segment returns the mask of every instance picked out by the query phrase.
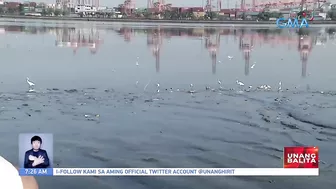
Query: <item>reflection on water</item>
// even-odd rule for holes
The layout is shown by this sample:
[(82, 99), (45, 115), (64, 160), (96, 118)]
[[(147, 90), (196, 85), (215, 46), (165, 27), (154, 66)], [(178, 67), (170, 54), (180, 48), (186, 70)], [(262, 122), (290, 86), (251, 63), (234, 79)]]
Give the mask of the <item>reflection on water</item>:
[(254, 49), (267, 45), (276, 49), (279, 45), (286, 46), (288, 51), (296, 51), (300, 57), (302, 66), (301, 76), (306, 78), (307, 72), (307, 64), (309, 57), (315, 46), (324, 46), (330, 40), (334, 40), (336, 30), (332, 28), (312, 29), (309, 31), (303, 32), (295, 30), (267, 29), (255, 29), (225, 28), (221, 29), (217, 28), (183, 28), (151, 27), (143, 28), (127, 26), (125, 27), (116, 27), (100, 29), (96, 27), (89, 28), (73, 27), (67, 26), (61, 27), (33, 26), (11, 25), (2, 25), (0, 29), (3, 34), (9, 33), (22, 32), (29, 34), (43, 34), (47, 33), (56, 35), (55, 46), (63, 48), (71, 48), (76, 55), (78, 48), (88, 48), (91, 54), (96, 54), (99, 48), (103, 44), (103, 40), (100, 35), (100, 31), (114, 31), (123, 38), (125, 42), (129, 43), (138, 35), (147, 35), (147, 44), (155, 60), (155, 68), (158, 73), (160, 70), (160, 56), (162, 47), (172, 38), (179, 37), (199, 40), (209, 52), (209, 54), (212, 64), (212, 73), (216, 74), (216, 65), (221, 61), (217, 59), (220, 52), (221, 43), (227, 43), (230, 38), (233, 38), (235, 43), (240, 51), (245, 62), (244, 73), (248, 76), (251, 68), (251, 58)]
[(72, 48), (74, 53), (76, 53), (78, 48), (82, 47), (86, 47), (89, 48), (91, 53), (94, 54), (96, 53), (98, 49), (102, 42), (100, 38), (99, 33), (96, 29), (92, 28), (88, 29), (82, 28), (75, 29), (77, 28), (62, 28), (60, 29), (55, 29), (55, 31), (57, 38), (55, 45), (58, 47), (65, 47)]
[[(294, 30), (222, 28), (173, 28), (166, 26), (146, 26), (53, 24), (48, 25), (20, 23), (1, 23), (0, 45), (2, 56), (0, 75), (0, 145), (1, 154), (17, 164), (17, 133), (35, 131), (53, 133), (55, 139), (54, 154), (55, 164), (59, 167), (282, 167), (283, 146), (317, 145), (321, 149), (320, 176), (295, 178), (281, 177), (270, 178), (266, 177), (200, 177), (196, 178), (168, 177), (80, 177), (69, 177), (37, 178), (42, 188), (55, 189), (59, 188), (140, 189), (159, 189), (163, 188), (184, 189), (241, 189), (247, 186), (251, 189), (288, 188), (294, 189), (313, 188), (329, 189), (335, 186), (335, 159), (336, 123), (334, 119), (336, 103), (335, 98), (334, 29), (320, 28), (298, 31)], [(27, 92), (26, 76), (36, 83), (36, 92)], [(237, 86), (236, 80), (242, 81), (246, 86)]]

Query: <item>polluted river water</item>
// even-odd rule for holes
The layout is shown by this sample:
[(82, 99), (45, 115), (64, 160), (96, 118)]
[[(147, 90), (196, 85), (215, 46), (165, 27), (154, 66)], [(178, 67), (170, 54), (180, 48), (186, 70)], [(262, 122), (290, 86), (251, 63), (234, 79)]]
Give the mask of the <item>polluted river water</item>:
[[(170, 188), (183, 189), (241, 189), (247, 186), (251, 189), (286, 188), (296, 189), (313, 188), (329, 189), (335, 186), (335, 158), (336, 122), (333, 118), (336, 106), (335, 65), (336, 30), (330, 27), (312, 28), (301, 32), (295, 29), (220, 27), (185, 27), (161, 25), (146, 25), (89, 23), (31, 22), (4, 22), (0, 23), (1, 68), (0, 73), (0, 149), (1, 155), (14, 163), (18, 164), (18, 133), (54, 133), (54, 167), (220, 167), (235, 168), (252, 167), (282, 167), (283, 146), (311, 145), (320, 147), (320, 177), (41, 177), (37, 178), (41, 189), (71, 188), (156, 189)], [(27, 76), (35, 85), (31, 91), (26, 80)]]

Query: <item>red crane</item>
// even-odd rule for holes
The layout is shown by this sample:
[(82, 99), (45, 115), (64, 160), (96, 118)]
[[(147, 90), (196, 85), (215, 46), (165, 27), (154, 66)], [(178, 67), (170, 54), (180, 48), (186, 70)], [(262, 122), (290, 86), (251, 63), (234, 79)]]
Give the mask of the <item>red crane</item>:
[(243, 51), (244, 58), (245, 62), (245, 75), (249, 75), (250, 63), (251, 51), (254, 44), (254, 38), (252, 37), (245, 37), (245, 33), (243, 29), (242, 32), (242, 33), (239, 38), (240, 38), (239, 43), (239, 50)]
[(218, 31), (215, 35), (213, 35), (209, 34), (205, 35), (205, 47), (209, 52), (212, 62), (212, 73), (215, 74), (216, 74), (217, 56), (219, 51), (220, 43), (220, 35)]
[(156, 72), (160, 72), (160, 60), (161, 48), (163, 43), (163, 39), (164, 31), (161, 30), (160, 25), (158, 28), (154, 28), (150, 31), (152, 32), (147, 32), (147, 43), (148, 47), (152, 50), (152, 53), (155, 58), (155, 62)]
[(122, 10), (124, 11), (121, 11), (127, 15), (127, 16), (131, 16), (133, 14), (133, 10), (136, 8), (135, 5), (135, 0), (125, 0), (123, 5), (122, 6)]
[(302, 64), (302, 70), (301, 77), (306, 77), (307, 68), (307, 64), (309, 55), (312, 50), (313, 42), (311, 37), (305, 36), (304, 37), (300, 37), (298, 46), (298, 50), (300, 53), (300, 57)]
[(165, 9), (166, 11), (166, 7), (167, 7), (164, 0), (148, 0), (147, 3), (147, 7), (153, 11), (153, 12), (158, 13), (162, 13)]
[(220, 11), (222, 7), (221, 8), (222, 4), (221, 6), (221, 0), (216, 0), (216, 3), (215, 0), (207, 0), (206, 2), (205, 9), (207, 12), (218, 11)]

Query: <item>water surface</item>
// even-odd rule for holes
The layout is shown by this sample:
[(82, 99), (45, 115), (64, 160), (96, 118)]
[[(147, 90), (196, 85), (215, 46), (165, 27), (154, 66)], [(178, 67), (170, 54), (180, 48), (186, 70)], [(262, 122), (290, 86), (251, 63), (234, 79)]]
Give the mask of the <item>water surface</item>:
[[(19, 132), (45, 132), (54, 134), (55, 166), (60, 167), (269, 167), (282, 167), (283, 146), (308, 145), (320, 146), (321, 168), (320, 177), (193, 177), (67, 177), (37, 178), (42, 188), (122, 188), (139, 189), (178, 188), (185, 189), (222, 188), (239, 189), (248, 187), (253, 189), (284, 188), (296, 189), (317, 187), (328, 189), (334, 187), (336, 123), (332, 118), (336, 113), (334, 61), (335, 55), (334, 28), (312, 28), (302, 31), (270, 28), (208, 27), (184, 27), (161, 25), (104, 24), (100, 23), (20, 22), (0, 22), (1, 59), (0, 82), (0, 139), (2, 155), (14, 163), (18, 162), (17, 142)], [(29, 93), (26, 76), (36, 83), (35, 91)], [(237, 86), (236, 80), (242, 81), (246, 86)], [(272, 87), (267, 89), (263, 85)]]

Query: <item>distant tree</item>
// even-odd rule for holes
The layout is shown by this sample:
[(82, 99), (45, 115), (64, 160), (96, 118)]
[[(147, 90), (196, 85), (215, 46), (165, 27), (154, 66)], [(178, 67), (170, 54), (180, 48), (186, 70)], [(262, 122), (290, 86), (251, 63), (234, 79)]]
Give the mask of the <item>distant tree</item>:
[(180, 19), (181, 18), (180, 11), (175, 9), (171, 11), (171, 19), (176, 20)]
[(62, 12), (61, 10), (61, 14), (64, 16), (65, 15), (69, 15), (71, 13), (67, 10), (63, 10)]
[(19, 12), (22, 13), (24, 12), (24, 6), (21, 2), (19, 5)]
[(332, 19), (330, 20), (336, 20), (336, 10), (332, 10), (328, 12), (327, 16), (330, 18)]
[(2, 7), (2, 10), (4, 14), (8, 13), (8, 8), (6, 7)]
[(270, 15), (271, 18), (279, 18), (283, 17), (283, 14), (279, 12), (271, 12)]
[(171, 11), (168, 10), (164, 11), (163, 15), (164, 19), (165, 19), (169, 20), (172, 19), (172, 13), (173, 15), (172, 11)]
[(12, 8), (11, 6), (9, 9), (8, 7), (8, 11), (7, 9), (8, 13), (12, 14), (20, 11), (17, 10), (19, 9), (17, 8), (12, 7), (14, 8)]
[(41, 12), (42, 16), (44, 16), (49, 15), (47, 14), (47, 10), (43, 8), (42, 10), (42, 14)]
[(213, 12), (206, 12), (205, 16), (204, 14), (204, 19), (209, 20), (217, 19), (219, 15), (217, 14), (219, 13)]
[(259, 20), (265, 20), (263, 21), (269, 20), (269, 19), (271, 16), (269, 12), (268, 12), (262, 11), (264, 12), (260, 12), (257, 17), (258, 17)]
[(189, 15), (189, 12), (181, 12), (179, 15), (180, 18), (183, 19), (187, 19)]
[(54, 15), (57, 16), (61, 15), (62, 13), (63, 12), (59, 9), (55, 9), (57, 10), (54, 10)]
[(241, 19), (245, 20), (247, 16), (245, 13), (244, 11), (241, 16), (240, 15)]
[(153, 15), (151, 13), (146, 10), (143, 14), (143, 15), (145, 18), (149, 18)]
[(192, 9), (189, 9), (186, 13), (186, 18), (189, 19), (195, 19), (195, 17), (194, 13)]
[(54, 14), (54, 9), (50, 8), (46, 8), (48, 9), (44, 9), (45, 13), (45, 15), (50, 15)]
[(176, 20), (181, 18), (181, 15), (178, 10), (166, 10), (163, 15), (164, 15), (164, 19), (172, 20)]

